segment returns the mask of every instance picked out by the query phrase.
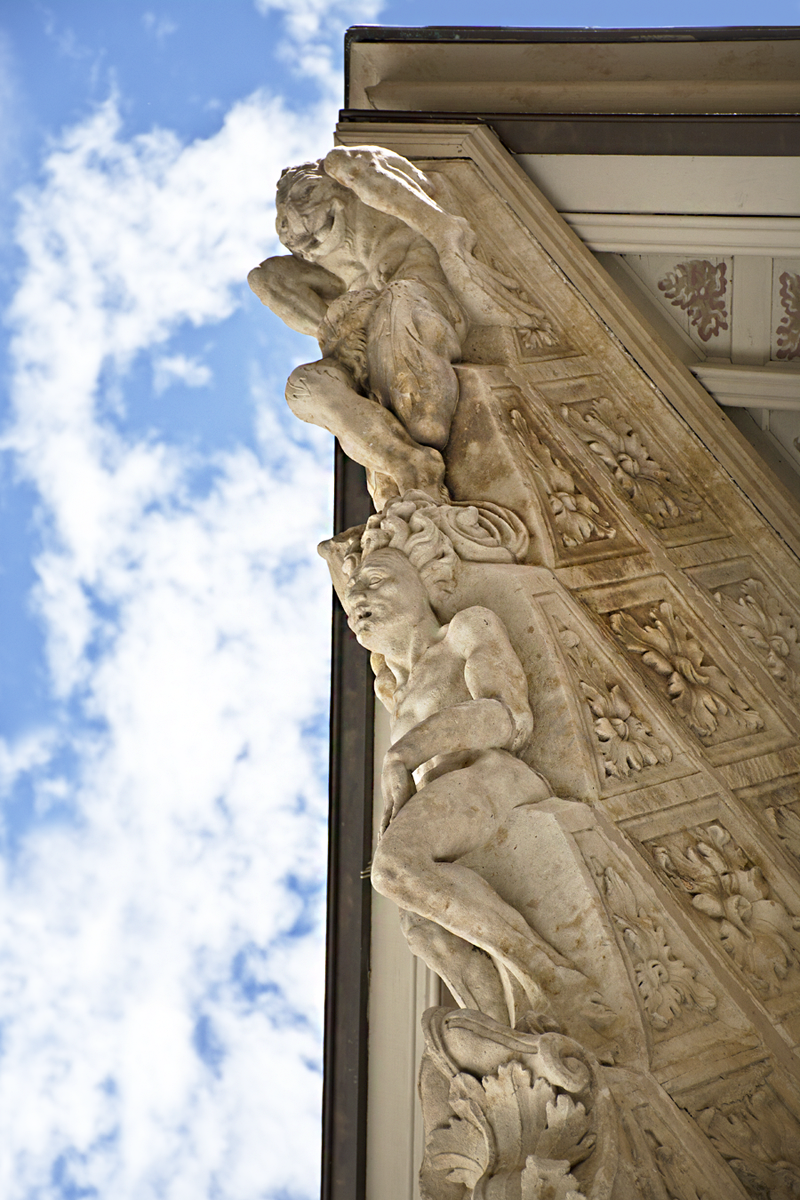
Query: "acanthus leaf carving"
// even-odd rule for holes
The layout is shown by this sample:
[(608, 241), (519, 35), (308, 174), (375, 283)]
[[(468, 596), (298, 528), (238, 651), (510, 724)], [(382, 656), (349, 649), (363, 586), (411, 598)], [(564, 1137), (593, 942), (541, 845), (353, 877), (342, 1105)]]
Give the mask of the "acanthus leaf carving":
[(702, 516), (700, 500), (687, 489), (673, 482), (670, 473), (654, 460), (632, 423), (610, 399), (601, 396), (584, 412), (569, 406), (562, 406), (562, 414), (594, 454), (598, 456), (635, 509), (651, 524), (661, 529), (671, 525), (698, 521)]
[(791, 915), (781, 900), (776, 898), (761, 869), (749, 860), (727, 829), (717, 822), (680, 834), (651, 847), (655, 859), (677, 887), (690, 895), (692, 906), (707, 919), (707, 925), (715, 934), (721, 945), (759, 993), (768, 996), (780, 993), (792, 967), (797, 966), (800, 949), (800, 919)]
[(597, 1062), (577, 1043), (556, 1032), (528, 1033), (508, 1030), (478, 1013), (433, 1009), (423, 1016), (426, 1045), (419, 1085), (427, 1120), (425, 1156), (419, 1186), (424, 1200), (432, 1200), (440, 1194), (440, 1180), (462, 1185), (474, 1200), (586, 1200), (605, 1195), (614, 1173), (617, 1151), (614, 1140), (617, 1122), (613, 1101), (602, 1082)]
[(546, 493), (554, 524), (564, 546), (568, 549), (576, 548), (588, 542), (615, 538), (616, 530), (600, 514), (599, 506), (584, 494), (572, 474), (536, 435), (524, 415), (517, 409), (511, 409), (509, 417), (517, 442), (531, 471)]
[(714, 264), (708, 260), (693, 259), (676, 265), (674, 270), (658, 281), (658, 288), (672, 304), (689, 314), (691, 325), (696, 328), (701, 339), (706, 342), (713, 336), (728, 328), (726, 304), (727, 280), (725, 263)]
[(792, 807), (769, 807), (765, 809), (765, 814), (774, 831), (788, 849), (796, 858), (800, 859), (800, 816)]
[(580, 689), (593, 718), (593, 725), (606, 776), (621, 778), (650, 767), (671, 762), (673, 755), (670, 747), (656, 738), (652, 730), (632, 709), (620, 684), (607, 679), (605, 672), (582, 645), (578, 636), (572, 630), (565, 628), (560, 631), (560, 638), (577, 671)]
[(644, 1009), (654, 1029), (662, 1032), (688, 1008), (695, 1008), (704, 1013), (712, 1011), (718, 1002), (713, 993), (696, 979), (695, 972), (672, 952), (663, 927), (638, 899), (632, 887), (611, 867), (599, 867), (602, 890), (615, 924), (620, 931), (632, 963), (639, 995)]
[(715, 602), (765, 660), (769, 672), (786, 691), (793, 695), (800, 694), (800, 647), (797, 630), (790, 617), (782, 611), (779, 601), (771, 594), (761, 579), (749, 578), (712, 593)]
[(760, 1084), (751, 1094), (731, 1103), (703, 1109), (697, 1115), (698, 1123), (718, 1151), (736, 1173), (750, 1193), (761, 1200), (795, 1200), (800, 1193), (800, 1124), (779, 1100), (768, 1084)]
[(641, 655), (643, 663), (666, 681), (668, 695), (675, 709), (692, 730), (702, 738), (711, 738), (725, 717), (751, 733), (763, 728), (763, 719), (746, 702), (721, 669), (706, 659), (706, 651), (670, 603), (665, 601), (652, 610), (649, 617), (652, 624), (642, 624), (629, 612), (619, 611), (611, 614), (610, 621), (612, 628), (630, 651)]

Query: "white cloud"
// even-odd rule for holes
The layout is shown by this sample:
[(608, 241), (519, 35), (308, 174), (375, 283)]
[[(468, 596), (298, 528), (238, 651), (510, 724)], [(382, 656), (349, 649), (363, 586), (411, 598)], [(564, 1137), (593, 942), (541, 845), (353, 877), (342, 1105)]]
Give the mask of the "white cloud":
[(375, 22), (382, 6), (382, 0), (254, 0), (256, 9), (265, 15), (272, 11), (281, 12), (285, 18), (287, 37), (282, 47), (284, 58), (291, 63), (297, 73), (316, 78), (332, 97), (340, 98), (342, 89), (340, 61), (344, 33), (349, 25)]
[[(330, 104), (296, 115), (275, 99), (259, 94), (233, 107), (216, 136), (187, 145), (162, 130), (125, 140), (113, 101), (66, 133), (45, 164), (45, 182), (25, 195), (18, 235), (28, 261), (11, 312), (14, 421), (3, 442), (40, 497), (45, 544), (39, 557), (36, 601), (47, 635), (53, 691), (83, 716), (61, 738), (78, 765), (66, 769), (40, 736), (4, 749), (0, 764), (10, 782), (27, 773), (45, 811), (57, 795), (68, 809), (32, 827), (0, 881), (0, 1023), (2, 1030), (0, 1191), (7, 1200), (51, 1199), (89, 1187), (103, 1197), (241, 1200), (316, 1192), (322, 935), (320, 927), (325, 811), (319, 741), (303, 730), (321, 718), (327, 692), (329, 589), (313, 546), (329, 527), (329, 443), (319, 431), (293, 424), (281, 398), (256, 391), (261, 453), (240, 447), (202, 461), (173, 445), (119, 432), (100, 386), (109, 362), (122, 374), (139, 352), (154, 353), (184, 325), (219, 321), (235, 311), (246, 270), (274, 247), (271, 194), (281, 166), (323, 152), (329, 142)], [(201, 367), (177, 350), (169, 369), (186, 380)], [(198, 464), (214, 475), (200, 490), (192, 482)]]
[(167, 37), (176, 32), (179, 27), (175, 22), (166, 17), (159, 17), (150, 10), (143, 15), (142, 22), (147, 33), (154, 37), (159, 44), (163, 44)]
[(153, 364), (154, 388), (158, 395), (175, 383), (179, 382), (190, 388), (208, 387), (212, 378), (212, 373), (209, 367), (195, 359), (181, 353), (168, 356), (162, 356), (155, 359)]

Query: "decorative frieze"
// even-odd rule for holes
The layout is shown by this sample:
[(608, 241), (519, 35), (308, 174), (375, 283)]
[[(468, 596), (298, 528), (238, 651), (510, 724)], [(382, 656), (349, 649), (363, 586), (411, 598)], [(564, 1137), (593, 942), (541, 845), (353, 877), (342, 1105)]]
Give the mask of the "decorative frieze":
[(783, 314), (776, 330), (777, 351), (775, 356), (780, 360), (792, 360), (800, 357), (800, 274), (785, 270), (779, 277), (780, 287), (779, 296)]

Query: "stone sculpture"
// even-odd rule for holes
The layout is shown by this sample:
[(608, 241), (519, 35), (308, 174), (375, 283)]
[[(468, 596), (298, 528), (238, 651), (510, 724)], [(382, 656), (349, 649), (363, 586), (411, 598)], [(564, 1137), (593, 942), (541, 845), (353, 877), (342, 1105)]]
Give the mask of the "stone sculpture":
[(443, 496), (445, 468), (441, 453), (447, 443), (459, 388), (453, 368), (471, 325), (522, 326), (547, 343), (553, 337), (543, 312), (525, 298), (517, 284), (474, 256), (475, 236), (465, 218), (448, 213), (437, 201), (437, 185), (402, 157), (376, 147), (335, 148), (322, 160), (285, 170), (278, 185), (276, 223), (280, 240), (292, 254), (267, 259), (248, 275), (251, 289), (292, 328), (318, 338), (323, 355), (320, 361), (295, 368), (287, 385), (287, 401), (296, 416), (332, 431), (348, 454), (367, 468), (371, 494), (379, 510), (388, 497), (415, 489)]
[[(358, 145), (284, 172), (278, 190), (278, 232), (290, 254), (269, 259), (249, 275), (252, 289), (293, 328), (318, 338), (323, 357), (292, 372), (286, 397), (297, 416), (327, 428), (366, 470), (376, 514), (320, 546), (357, 640), (370, 651), (377, 695), (390, 714), (392, 742), (382, 768), (383, 818), (371, 866), (374, 888), (397, 904), (408, 946), (446, 984), (445, 1003), (426, 1012), (420, 1080), (425, 1146), (420, 1178), (422, 1200), (788, 1200), (797, 1193), (796, 1141), (800, 1116), (791, 1069), (800, 1040), (800, 891), (797, 874), (800, 761), (796, 699), (798, 606), (785, 579), (797, 568), (722, 473), (532, 237), (524, 270), (497, 250), (520, 230), (465, 161), (424, 173), (390, 150)], [(535, 279), (539, 308), (515, 279)], [(475, 231), (489, 209), (498, 231)], [(545, 309), (572, 340), (557, 341)]]
[(559, 1019), (574, 1036), (586, 1035), (587, 1023), (602, 1024), (608, 1013), (593, 984), (547, 941), (474, 870), (458, 861), (486, 844), (512, 807), (535, 804), (552, 794), (547, 781), (517, 757), (533, 730), (524, 672), (501, 621), (491, 610), (477, 605), (461, 610), (447, 623), (440, 622), (433, 605), (453, 589), (457, 557), (450, 541), (428, 514), (433, 508), (422, 494), (393, 500), (345, 550), (343, 597), (349, 624), (361, 645), (370, 649), (378, 696), (389, 711), (393, 742), (383, 764), (382, 787), (385, 807), (372, 867), (373, 886), (401, 908), (404, 931), (412, 949), (444, 980), (459, 1003), (514, 1026), (518, 1019), (537, 1024)]

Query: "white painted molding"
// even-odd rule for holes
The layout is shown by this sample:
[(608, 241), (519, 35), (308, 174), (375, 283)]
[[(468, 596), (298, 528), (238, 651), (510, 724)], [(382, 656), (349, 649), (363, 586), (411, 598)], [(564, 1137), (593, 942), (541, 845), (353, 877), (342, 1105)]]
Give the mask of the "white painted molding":
[(703, 362), (689, 365), (693, 374), (721, 405), (734, 407), (800, 411), (800, 369), (781, 365), (770, 365), (761, 367)]
[(625, 213), (563, 212), (562, 217), (593, 252), (628, 253), (685, 253), (722, 256), (729, 255), (800, 256), (800, 217), (788, 217), (660, 215)]

